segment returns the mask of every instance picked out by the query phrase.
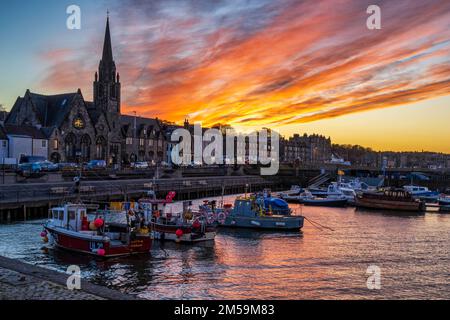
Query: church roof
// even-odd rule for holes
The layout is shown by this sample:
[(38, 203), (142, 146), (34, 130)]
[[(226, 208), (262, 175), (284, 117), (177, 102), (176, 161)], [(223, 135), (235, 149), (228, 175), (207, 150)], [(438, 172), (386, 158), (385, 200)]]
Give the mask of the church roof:
[(101, 115), (105, 113), (99, 108), (96, 108), (94, 103), (92, 102), (86, 102), (86, 105), (88, 113), (91, 119), (94, 124), (95, 125), (98, 121)]
[(60, 127), (66, 116), (70, 111), (72, 107), (72, 101), (79, 92), (54, 95), (45, 95), (34, 93), (27, 91), (24, 97), (19, 97), (16, 101), (11, 111), (6, 120), (6, 123), (12, 124), (17, 123), (17, 117), (23, 103), (27, 103), (28, 99), (30, 100), (38, 118), (43, 127)]
[(133, 130), (135, 122), (136, 121), (136, 132), (138, 137), (145, 128), (147, 131), (147, 136), (150, 137), (154, 128), (156, 131), (155, 137), (159, 139), (159, 136), (163, 134), (162, 129), (161, 123), (158, 119), (148, 118), (137, 117), (128, 115), (121, 115), (122, 133), (124, 136), (128, 136), (129, 130)]
[(4, 130), (3, 126), (1, 124), (0, 126), (0, 140), (6, 140), (8, 139), (5, 131)]
[(75, 97), (79, 93), (70, 93), (55, 95), (42, 95), (30, 92), (29, 96), (33, 104), (44, 127), (60, 127), (64, 120), (66, 116), (71, 110), (72, 106), (72, 102)]
[(6, 122), (12, 122), (12, 123), (16, 122), (19, 107), (22, 103), (23, 99), (22, 97), (18, 97), (10, 112), (5, 121)]
[(36, 128), (37, 127), (29, 126), (25, 126), (23, 125), (19, 126), (15, 125), (5, 124), (3, 129), (7, 135), (25, 136), (34, 138), (35, 139), (46, 139), (45, 135), (41, 130)]

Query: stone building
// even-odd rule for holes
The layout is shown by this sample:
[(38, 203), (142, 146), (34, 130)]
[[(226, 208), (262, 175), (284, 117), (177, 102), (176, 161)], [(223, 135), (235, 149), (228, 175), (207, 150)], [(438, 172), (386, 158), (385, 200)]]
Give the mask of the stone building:
[(306, 133), (302, 136), (298, 134), (294, 134), (292, 137), (280, 139), (280, 147), (281, 161), (287, 163), (292, 163), (296, 162), (303, 163), (323, 163), (329, 161), (332, 155), (331, 148), (331, 139), (323, 136), (314, 134), (308, 136)]
[(79, 88), (76, 92), (56, 95), (44, 95), (30, 92), (28, 89), (23, 97), (18, 97), (11, 111), (6, 119), (5, 124), (20, 126), (32, 126), (44, 133), (49, 142), (47, 158), (55, 162), (85, 162), (91, 160), (106, 160), (109, 165), (141, 161), (157, 162), (162, 161), (165, 157), (167, 143), (158, 119), (137, 118), (121, 114), (121, 89), (120, 76), (116, 69), (111, 42), (109, 16), (107, 21), (102, 55), (98, 70), (95, 74), (93, 84), (93, 103), (85, 100)]

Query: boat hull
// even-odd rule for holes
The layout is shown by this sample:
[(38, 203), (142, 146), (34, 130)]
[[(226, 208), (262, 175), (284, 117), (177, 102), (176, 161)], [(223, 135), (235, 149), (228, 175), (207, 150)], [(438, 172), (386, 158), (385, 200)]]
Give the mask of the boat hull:
[(302, 202), (298, 199), (300, 199), (298, 195), (296, 196), (283, 196), (282, 199), (289, 203), (299, 203)]
[[(173, 241), (178, 242), (191, 243), (207, 241), (214, 241), (217, 232), (215, 227), (208, 226), (204, 232), (195, 232), (190, 226), (168, 225), (156, 223), (152, 223), (151, 226), (153, 238), (164, 241)], [(181, 229), (183, 232), (182, 236), (177, 236), (177, 230)]]
[(313, 206), (332, 207), (344, 207), (347, 205), (348, 201), (347, 199), (338, 199), (334, 200), (324, 199), (306, 199), (301, 201), (305, 206)]
[(303, 217), (292, 217), (294, 216), (286, 217), (250, 217), (244, 216), (230, 215), (220, 227), (239, 228), (250, 228), (254, 229), (277, 230), (299, 230), (303, 227), (304, 219)]
[(356, 206), (359, 207), (369, 209), (391, 210), (396, 211), (419, 212), (424, 212), (425, 208), (422, 202), (413, 201), (409, 202), (405, 201), (393, 201), (378, 199), (376, 201), (372, 199), (366, 199), (358, 197), (356, 199)]
[[(151, 248), (152, 240), (149, 235), (137, 235), (127, 244), (115, 245), (107, 237), (95, 236), (88, 234), (82, 234), (68, 230), (46, 226), (44, 227), (57, 247), (75, 252), (97, 256), (104, 258), (116, 257), (121, 256), (126, 256), (136, 254), (149, 253)], [(100, 255), (98, 249), (104, 249), (104, 254)]]

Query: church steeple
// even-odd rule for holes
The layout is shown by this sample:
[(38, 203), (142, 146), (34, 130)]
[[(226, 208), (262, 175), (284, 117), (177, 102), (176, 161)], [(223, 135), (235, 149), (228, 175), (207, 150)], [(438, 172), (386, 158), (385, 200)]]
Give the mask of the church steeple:
[(112, 48), (111, 41), (110, 31), (109, 22), (109, 15), (108, 13), (106, 28), (104, 41), (103, 50), (102, 61), (107, 62), (112, 62), (113, 60)]
[(102, 59), (101, 59), (99, 67), (99, 81), (109, 81), (116, 82), (116, 68), (115, 63), (113, 57), (110, 31), (109, 14), (108, 15), (106, 25), (105, 35), (104, 39)]
[(99, 64), (98, 74), (95, 74), (94, 87), (94, 102), (95, 106), (110, 115), (113, 114), (120, 114), (120, 82), (118, 74), (116, 71), (116, 66), (113, 57), (109, 14), (108, 12), (103, 48), (102, 57)]

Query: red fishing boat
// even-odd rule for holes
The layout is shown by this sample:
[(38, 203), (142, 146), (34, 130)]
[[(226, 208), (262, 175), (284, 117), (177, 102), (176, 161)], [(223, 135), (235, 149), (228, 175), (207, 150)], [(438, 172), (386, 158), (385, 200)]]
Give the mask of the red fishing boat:
[[(60, 248), (73, 251), (107, 258), (112, 257), (123, 256), (142, 253), (149, 253), (151, 248), (152, 240), (148, 228), (139, 224), (132, 225), (128, 221), (135, 220), (134, 213), (130, 211), (117, 212), (107, 211), (95, 211), (94, 215), (88, 215), (88, 206), (81, 204), (67, 204), (61, 207), (50, 209), (50, 217), (44, 226), (44, 230), (41, 234), (45, 242), (49, 242)], [(113, 216), (115, 221), (108, 221), (108, 216)], [(126, 218), (120, 222), (120, 217)], [(129, 215), (133, 216), (131, 220)]]

